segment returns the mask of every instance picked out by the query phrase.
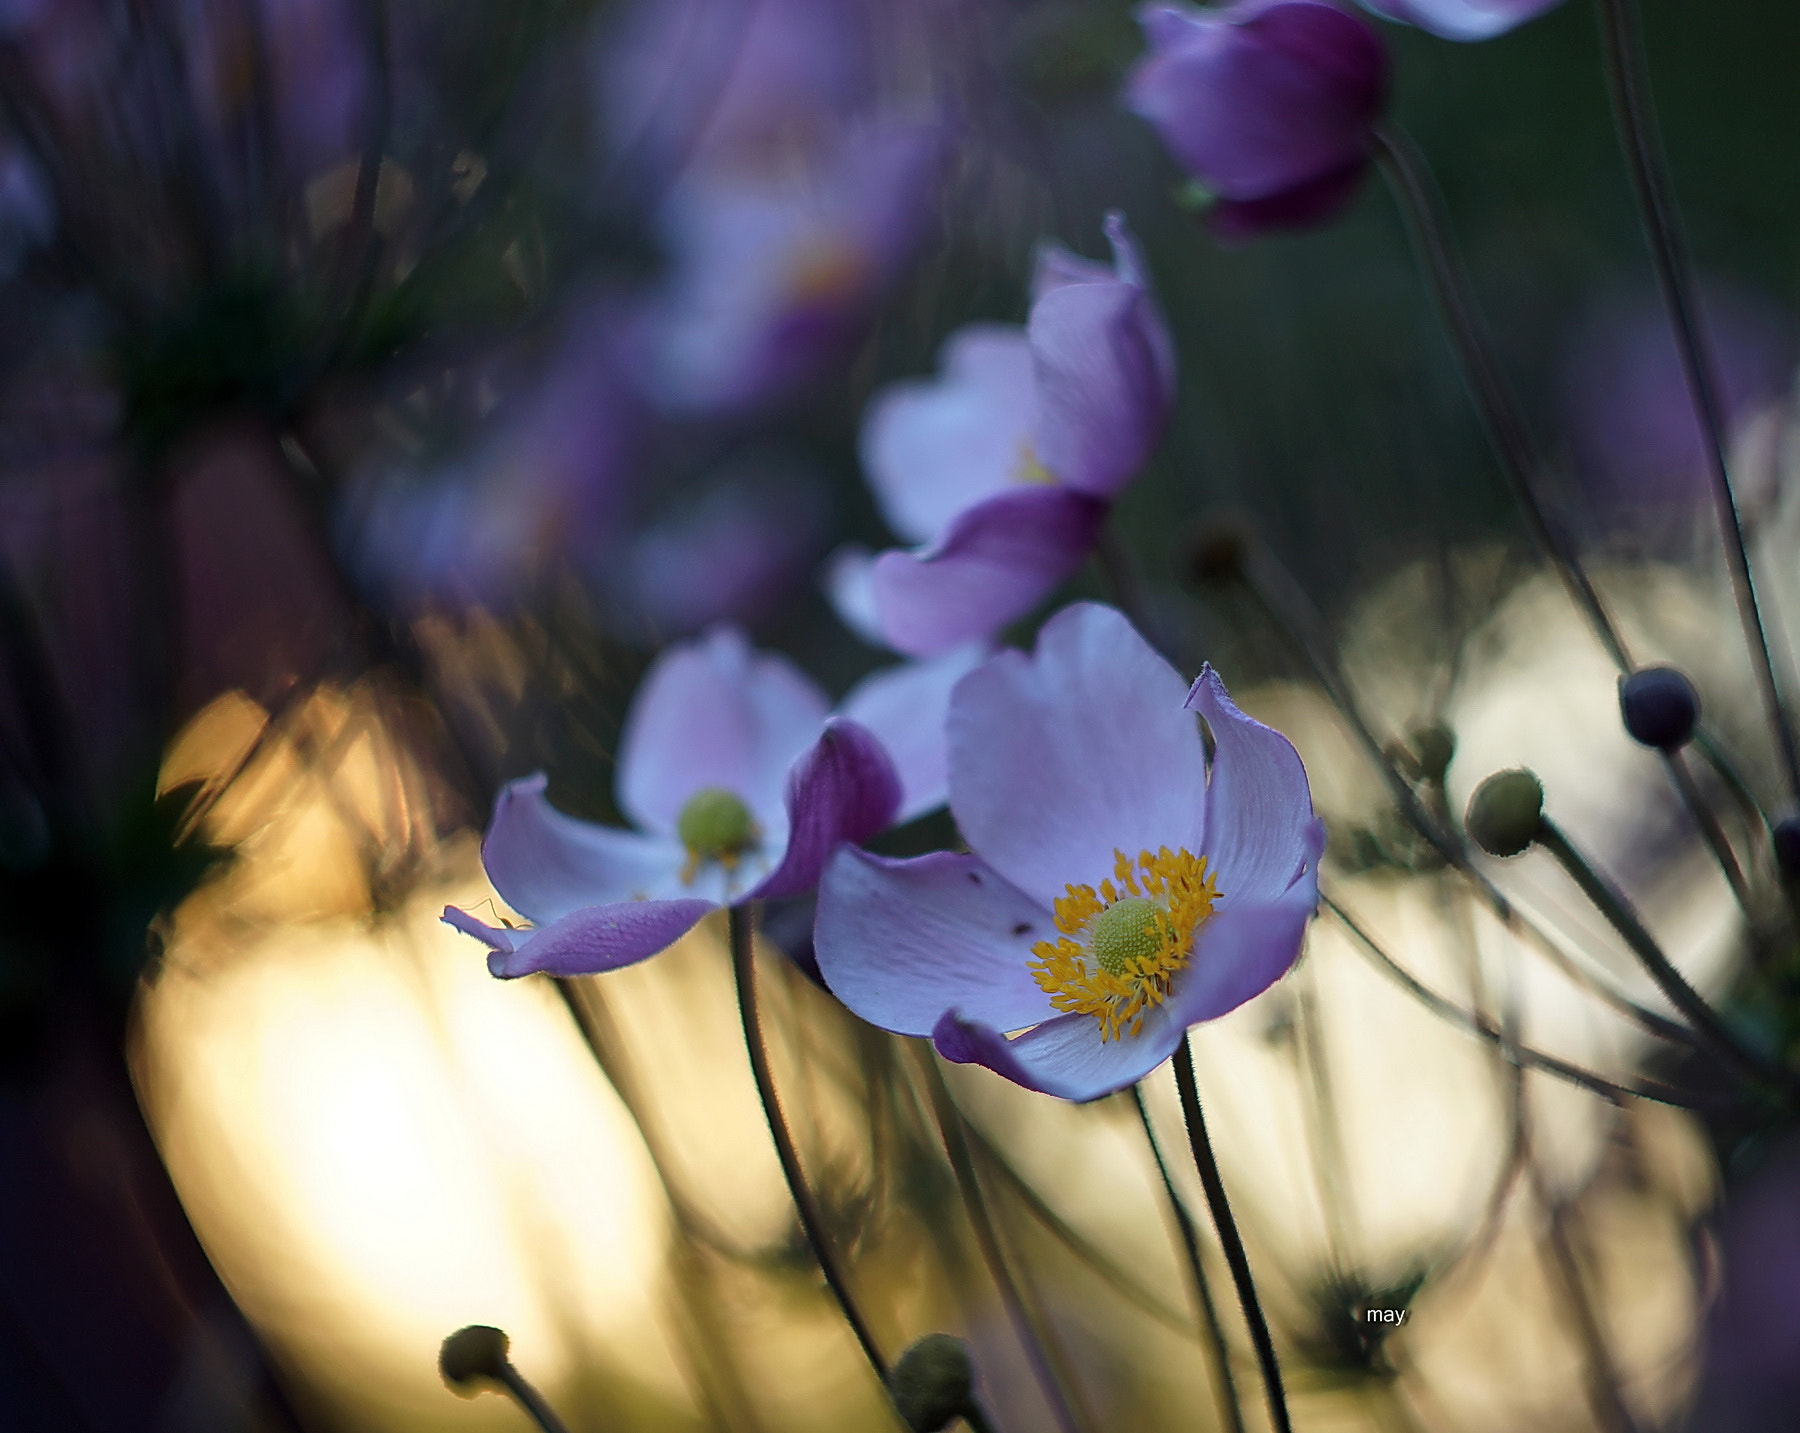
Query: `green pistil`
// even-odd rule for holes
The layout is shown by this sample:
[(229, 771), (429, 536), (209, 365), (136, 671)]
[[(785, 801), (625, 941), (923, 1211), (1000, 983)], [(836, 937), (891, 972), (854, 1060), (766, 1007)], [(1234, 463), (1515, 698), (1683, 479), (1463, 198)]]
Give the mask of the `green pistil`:
[(759, 832), (750, 810), (738, 796), (723, 788), (709, 787), (695, 792), (682, 808), (677, 820), (677, 836), (694, 860), (713, 860), (729, 866), (744, 852), (756, 844)]
[(1095, 918), (1091, 932), (1091, 950), (1101, 970), (1115, 976), (1125, 975), (1132, 961), (1153, 957), (1161, 947), (1163, 911), (1156, 901), (1142, 897), (1128, 897), (1114, 903)]

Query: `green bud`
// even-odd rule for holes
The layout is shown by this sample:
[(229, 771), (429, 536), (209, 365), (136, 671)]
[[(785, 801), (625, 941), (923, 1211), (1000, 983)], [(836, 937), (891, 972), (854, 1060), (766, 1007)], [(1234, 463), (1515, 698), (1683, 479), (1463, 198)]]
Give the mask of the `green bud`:
[(475, 1396), (482, 1381), (500, 1381), (508, 1365), (509, 1339), (502, 1330), (488, 1326), (475, 1325), (462, 1328), (446, 1338), (440, 1349), (439, 1367), (442, 1380), (455, 1391), (467, 1397)]
[(1416, 729), (1409, 738), (1408, 747), (1413, 762), (1423, 778), (1434, 783), (1441, 783), (1455, 752), (1455, 739), (1449, 729), (1441, 723), (1433, 723)]
[(935, 1332), (918, 1340), (903, 1353), (890, 1373), (889, 1386), (897, 1410), (912, 1433), (936, 1433), (964, 1414), (972, 1402), (973, 1369), (965, 1342), (950, 1335)]
[(1477, 788), (1470, 801), (1465, 820), (1469, 835), (1481, 849), (1494, 856), (1508, 857), (1520, 854), (1529, 848), (1537, 838), (1542, 825), (1544, 792), (1540, 780), (1526, 769), (1511, 769), (1491, 775)]

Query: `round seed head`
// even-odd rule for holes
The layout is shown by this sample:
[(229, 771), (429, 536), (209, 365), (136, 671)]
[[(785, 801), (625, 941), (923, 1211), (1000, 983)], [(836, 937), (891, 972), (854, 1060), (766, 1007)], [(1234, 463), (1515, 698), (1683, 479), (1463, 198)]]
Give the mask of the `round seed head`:
[(1542, 823), (1544, 793), (1540, 780), (1529, 770), (1513, 769), (1491, 775), (1477, 788), (1470, 801), (1465, 820), (1469, 835), (1483, 850), (1494, 856), (1506, 857), (1521, 854), (1537, 839)]

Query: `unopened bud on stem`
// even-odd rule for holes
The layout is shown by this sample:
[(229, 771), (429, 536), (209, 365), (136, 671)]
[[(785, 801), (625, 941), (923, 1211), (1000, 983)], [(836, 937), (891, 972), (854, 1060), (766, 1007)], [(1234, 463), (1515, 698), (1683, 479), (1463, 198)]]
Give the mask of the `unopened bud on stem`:
[(1470, 801), (1465, 820), (1469, 835), (1481, 849), (1491, 855), (1505, 857), (1517, 855), (1528, 849), (1539, 836), (1543, 819), (1543, 787), (1534, 773), (1523, 769), (1511, 769), (1491, 775), (1477, 788)]
[(1700, 714), (1700, 702), (1696, 690), (1685, 675), (1673, 667), (1661, 666), (1640, 669), (1619, 679), (1619, 690), (1622, 719), (1627, 732), (1640, 744), (1666, 751), (1677, 750), (1691, 739)]
[(903, 1352), (890, 1374), (890, 1388), (897, 1411), (913, 1433), (936, 1433), (967, 1412), (972, 1400), (973, 1367), (965, 1343), (949, 1334), (933, 1333), (918, 1340)]
[(445, 1339), (440, 1350), (439, 1367), (444, 1383), (465, 1396), (473, 1396), (480, 1391), (481, 1381), (503, 1382), (508, 1366), (509, 1339), (502, 1330), (488, 1326), (475, 1325), (462, 1328)]

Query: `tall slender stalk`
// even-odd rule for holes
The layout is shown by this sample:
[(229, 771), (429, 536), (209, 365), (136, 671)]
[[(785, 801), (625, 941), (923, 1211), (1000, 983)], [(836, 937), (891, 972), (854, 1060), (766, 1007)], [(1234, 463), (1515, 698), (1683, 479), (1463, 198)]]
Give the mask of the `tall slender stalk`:
[(1733, 592), (1766, 717), (1777, 746), (1790, 796), (1800, 803), (1800, 752), (1782, 700), (1766, 628), (1752, 578), (1743, 526), (1727, 465), (1724, 411), (1700, 315), (1653, 104), (1644, 56), (1639, 12), (1635, 0), (1596, 0), (1605, 74), (1617, 130), (1662, 299), (1673, 329), (1690, 398), (1703, 435), (1707, 470), (1723, 538)]
[(569, 1433), (568, 1428), (541, 1394), (507, 1361), (497, 1375), (497, 1379), (507, 1392), (543, 1433)]
[(1185, 1034), (1173, 1057), (1176, 1081), (1195, 1165), (1221, 1242), (1260, 1367), (1272, 1424), (1277, 1433), (1293, 1433), (1280, 1368), (1273, 1340), (1260, 1303), (1248, 1259), (1208, 1137), (1198, 1093), (1189, 1036)]
[(1229, 1349), (1201, 1259), (1196, 1228), (1176, 1187), (1153, 1126), (1140, 1083), (1132, 1085), (1130, 1093), (1163, 1186), (1167, 1202), (1187, 1260), (1204, 1331), (1214, 1358), (1215, 1388), (1222, 1425), (1232, 1433), (1246, 1433), (1238, 1392), (1230, 1364)]
[(889, 1367), (850, 1290), (829, 1241), (821, 1211), (806, 1180), (775, 1089), (759, 1018), (755, 981), (752, 911), (741, 903), (728, 908), (728, 934), (743, 1029), (753, 1075), (782, 1170), (803, 1233), (817, 1261), (827, 1285), (885, 1391), (888, 1386)]

